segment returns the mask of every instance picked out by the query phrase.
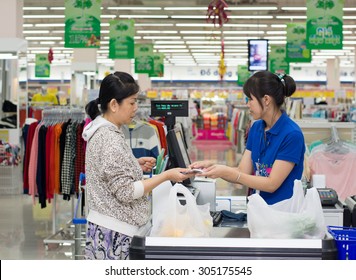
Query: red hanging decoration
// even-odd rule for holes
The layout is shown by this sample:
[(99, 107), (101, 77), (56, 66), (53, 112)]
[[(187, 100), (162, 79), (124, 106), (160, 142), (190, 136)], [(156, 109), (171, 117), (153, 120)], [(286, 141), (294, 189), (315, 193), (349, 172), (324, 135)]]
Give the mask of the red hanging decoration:
[(228, 22), (228, 18), (227, 14), (225, 10), (228, 6), (225, 1), (221, 0), (212, 0), (209, 5), (208, 7), (207, 14), (207, 22), (209, 23), (213, 23), (215, 27), (218, 23), (219, 27), (222, 27), (224, 23)]
[(51, 63), (53, 60), (53, 52), (52, 48), (50, 48), (48, 54), (48, 60), (50, 64), (51, 64)]

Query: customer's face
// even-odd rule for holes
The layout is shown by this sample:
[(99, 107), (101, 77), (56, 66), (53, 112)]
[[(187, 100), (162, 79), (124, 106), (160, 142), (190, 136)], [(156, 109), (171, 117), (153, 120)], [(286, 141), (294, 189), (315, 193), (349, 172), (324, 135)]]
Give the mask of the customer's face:
[(119, 125), (128, 124), (130, 124), (132, 120), (135, 115), (138, 108), (137, 101), (138, 94), (135, 94), (123, 100), (119, 106), (117, 113), (117, 118)]

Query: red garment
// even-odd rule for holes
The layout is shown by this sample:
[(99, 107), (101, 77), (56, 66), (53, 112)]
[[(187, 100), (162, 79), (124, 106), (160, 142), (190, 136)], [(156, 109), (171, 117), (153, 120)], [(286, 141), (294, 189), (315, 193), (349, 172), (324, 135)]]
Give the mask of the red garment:
[(158, 129), (159, 135), (160, 140), (162, 149), (164, 148), (165, 150), (164, 155), (167, 155), (168, 151), (168, 147), (166, 137), (166, 133), (164, 128), (165, 124), (163, 122), (152, 119), (150, 119), (149, 122), (151, 124), (156, 125), (157, 129)]
[(27, 194), (29, 191), (29, 172), (28, 174), (29, 168), (30, 156), (32, 147), (33, 137), (35, 133), (36, 128), (38, 124), (38, 122), (33, 122), (35, 123), (30, 124), (28, 131), (26, 142), (26, 146), (25, 157), (24, 166), (23, 185), (23, 189), (25, 194)]

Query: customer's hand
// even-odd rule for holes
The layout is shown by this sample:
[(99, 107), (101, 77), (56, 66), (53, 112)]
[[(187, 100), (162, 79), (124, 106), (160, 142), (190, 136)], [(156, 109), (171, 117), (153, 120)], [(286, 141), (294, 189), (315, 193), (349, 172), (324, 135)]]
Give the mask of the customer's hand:
[(216, 163), (215, 162), (214, 160), (207, 160), (203, 161), (199, 161), (195, 162), (188, 166), (193, 169), (193, 168), (196, 169), (204, 169), (212, 166)]
[(183, 168), (174, 168), (163, 172), (167, 179), (168, 180), (175, 182), (181, 182), (185, 180), (194, 176), (195, 174), (191, 172), (191, 169)]
[(138, 162), (141, 167), (141, 168), (143, 171), (143, 172), (147, 173), (151, 172), (153, 167), (155, 167), (156, 163), (156, 159), (152, 157), (142, 157), (138, 159)]

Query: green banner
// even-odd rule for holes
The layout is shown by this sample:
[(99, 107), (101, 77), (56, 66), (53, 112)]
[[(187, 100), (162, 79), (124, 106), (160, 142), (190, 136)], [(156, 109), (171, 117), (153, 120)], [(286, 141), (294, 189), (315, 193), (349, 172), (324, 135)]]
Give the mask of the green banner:
[(343, 49), (343, 14), (344, 0), (307, 0), (306, 4), (307, 8), (307, 41), (306, 41), (308, 49)]
[(65, 47), (72, 48), (100, 48), (100, 26), (101, 4), (102, 0), (65, 0)]
[(248, 71), (248, 66), (246, 65), (238, 65), (237, 74), (238, 78), (237, 81), (237, 85), (242, 86), (243, 86), (246, 81), (250, 76), (250, 71)]
[(50, 63), (48, 59), (48, 54), (36, 54), (35, 61), (35, 77), (46, 77), (46, 78), (50, 77)]
[(306, 23), (287, 23), (287, 29), (286, 62), (311, 62), (312, 57), (311, 56), (311, 50), (306, 48)]
[(165, 55), (160, 53), (159, 53), (153, 55), (154, 67), (153, 72), (149, 73), (149, 77), (163, 77), (164, 75), (164, 59)]
[(269, 68), (272, 73), (282, 73), (289, 74), (289, 64), (286, 60), (286, 46), (271, 46), (271, 51), (269, 55), (269, 64), (270, 62)]
[(135, 47), (135, 73), (148, 73), (148, 74), (152, 73), (154, 69), (153, 50), (153, 44), (136, 44)]
[(109, 58), (114, 59), (129, 59), (134, 58), (134, 40), (135, 30), (134, 26), (135, 20), (111, 20), (109, 30), (109, 39), (110, 37), (109, 46)]

